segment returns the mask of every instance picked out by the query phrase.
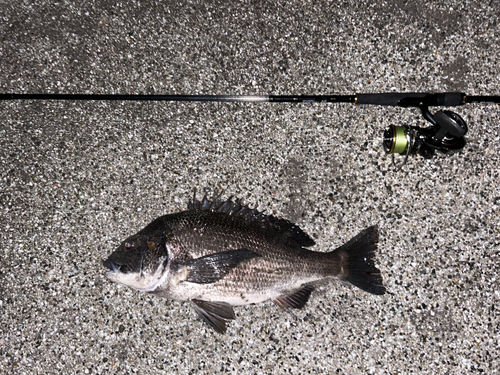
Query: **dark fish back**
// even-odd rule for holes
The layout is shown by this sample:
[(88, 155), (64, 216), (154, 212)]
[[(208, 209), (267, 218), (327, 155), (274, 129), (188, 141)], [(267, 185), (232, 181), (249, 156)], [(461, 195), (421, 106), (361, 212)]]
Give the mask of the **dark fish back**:
[(288, 242), (292, 245), (297, 245), (301, 247), (309, 247), (315, 245), (314, 240), (306, 233), (296, 225), (287, 220), (264, 214), (255, 209), (250, 208), (248, 205), (243, 205), (241, 200), (232, 201), (231, 197), (225, 201), (217, 198), (212, 201), (205, 196), (201, 201), (194, 198), (188, 205), (188, 210), (197, 210), (224, 214), (234, 218), (239, 218), (249, 222), (257, 224), (261, 230), (266, 231), (275, 236), (281, 237), (284, 242)]

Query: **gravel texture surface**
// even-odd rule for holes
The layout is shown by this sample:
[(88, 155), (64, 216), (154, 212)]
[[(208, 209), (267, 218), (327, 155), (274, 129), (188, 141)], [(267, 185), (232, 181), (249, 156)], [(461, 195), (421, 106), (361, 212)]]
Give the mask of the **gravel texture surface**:
[[(500, 133), (500, 106), (475, 103), (455, 109), (469, 124), (466, 149), (452, 156), (439, 155), (431, 160), (414, 156), (402, 170), (394, 172), (381, 146), (382, 131), (391, 124), (426, 126), (418, 110), (344, 104), (261, 104), (37, 101), (0, 101), (0, 374), (114, 373), (195, 374), (388, 374), (407, 373), (432, 374), (499, 373), (500, 363)], [(346, 94), (378, 92), (431, 92), (460, 91), (472, 95), (500, 94), (500, 4), (496, 1), (262, 1), (12, 1), (0, 0), (0, 93), (274, 94)], [(377, 261), (389, 293), (378, 297), (335, 282), (317, 289), (307, 305), (293, 316), (271, 303), (235, 308), (237, 318), (221, 337), (199, 320), (189, 303), (158, 299), (107, 281), (102, 262), (118, 243), (160, 215), (184, 209), (194, 187), (209, 192), (221, 189), (260, 209), (294, 221), (317, 240), (316, 251), (330, 251), (370, 225), (379, 224), (381, 236)]]

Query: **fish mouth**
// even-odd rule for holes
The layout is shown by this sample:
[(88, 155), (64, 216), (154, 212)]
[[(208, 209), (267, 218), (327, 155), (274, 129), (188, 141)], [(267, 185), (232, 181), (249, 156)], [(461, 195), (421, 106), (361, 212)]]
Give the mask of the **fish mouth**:
[(115, 273), (119, 272), (122, 265), (116, 263), (108, 259), (104, 261), (103, 262), (103, 266), (110, 270), (109, 271), (108, 274)]

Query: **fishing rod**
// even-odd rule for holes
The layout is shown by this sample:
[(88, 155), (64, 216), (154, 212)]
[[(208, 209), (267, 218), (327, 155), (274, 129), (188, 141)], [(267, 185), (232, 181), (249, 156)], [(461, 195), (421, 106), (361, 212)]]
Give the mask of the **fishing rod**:
[(141, 101), (230, 102), (293, 103), (349, 103), (359, 105), (395, 106), (406, 108), (419, 108), (424, 119), (431, 124), (427, 127), (422, 127), (405, 125), (401, 126), (391, 125), (384, 131), (383, 140), (383, 146), (386, 153), (391, 155), (394, 164), (394, 154), (404, 154), (405, 158), (399, 168), (405, 164), (409, 155), (420, 155), (428, 159), (432, 158), (436, 151), (449, 154), (462, 150), (466, 143), (464, 136), (468, 130), (465, 120), (458, 114), (448, 110), (438, 111), (433, 114), (429, 111), (429, 107), (440, 106), (451, 107), (474, 103), (481, 103), (500, 104), (500, 96), (471, 96), (457, 92), (448, 92), (444, 93), (380, 93), (345, 95), (202, 95), (172, 95), (96, 94), (0, 94), (0, 100), (54, 100)]

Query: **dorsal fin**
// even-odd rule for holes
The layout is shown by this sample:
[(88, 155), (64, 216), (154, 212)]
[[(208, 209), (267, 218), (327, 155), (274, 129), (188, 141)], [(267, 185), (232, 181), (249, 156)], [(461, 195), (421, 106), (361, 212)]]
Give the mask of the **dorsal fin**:
[(224, 213), (231, 216), (241, 218), (250, 221), (260, 223), (262, 227), (275, 231), (292, 240), (301, 246), (308, 247), (313, 246), (315, 243), (312, 238), (296, 225), (287, 220), (278, 218), (272, 215), (266, 215), (260, 212), (256, 209), (252, 209), (248, 205), (244, 205), (240, 199), (232, 200), (232, 196), (226, 200), (222, 200), (220, 195), (212, 200), (208, 199), (206, 195), (200, 201), (193, 195), (193, 200), (188, 203), (188, 210), (198, 210)]

